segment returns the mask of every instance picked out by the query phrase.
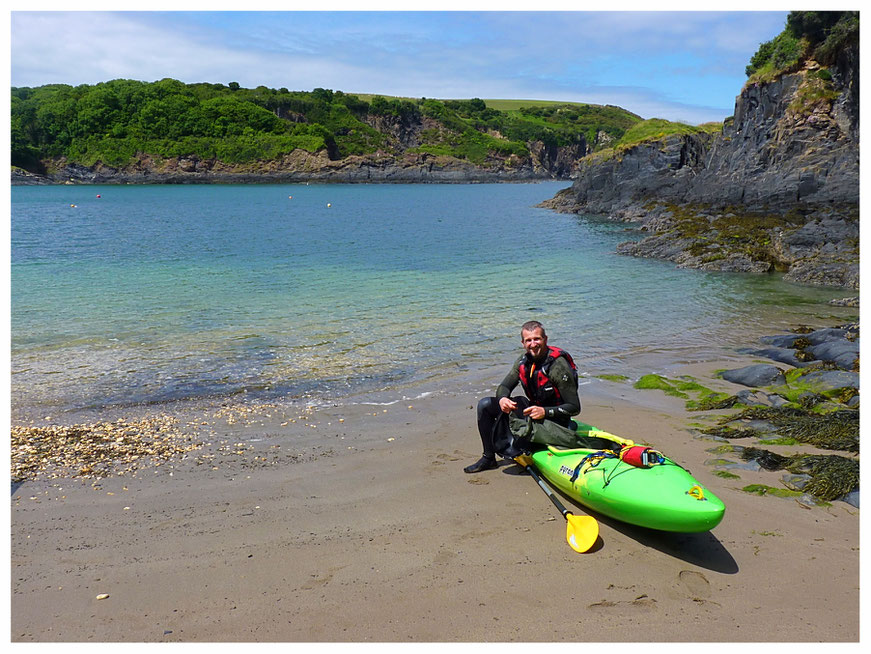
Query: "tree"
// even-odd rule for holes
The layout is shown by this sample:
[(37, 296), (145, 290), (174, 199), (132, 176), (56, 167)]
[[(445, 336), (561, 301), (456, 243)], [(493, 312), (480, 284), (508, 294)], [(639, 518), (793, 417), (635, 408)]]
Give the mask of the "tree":
[(848, 12), (830, 11), (792, 11), (787, 17), (787, 27), (796, 38), (806, 38), (810, 41), (811, 45), (815, 45), (825, 40), (828, 31)]

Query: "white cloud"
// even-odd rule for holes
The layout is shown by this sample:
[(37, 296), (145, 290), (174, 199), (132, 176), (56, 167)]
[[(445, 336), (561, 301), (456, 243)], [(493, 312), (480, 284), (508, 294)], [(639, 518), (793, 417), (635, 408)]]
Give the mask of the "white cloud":
[(91, 84), (119, 77), (151, 81), (169, 76), (187, 82), (215, 82), (309, 90), (318, 86), (351, 92), (368, 92), (417, 97), (497, 97), (550, 99), (620, 105), (645, 117), (658, 116), (691, 121), (720, 119), (727, 114), (742, 82), (743, 67), (761, 41), (773, 37), (783, 24), (780, 15), (744, 13), (573, 12), (409, 13), (235, 13), (204, 15), (168, 12), (12, 12), (12, 85), (33, 86), (50, 83)]

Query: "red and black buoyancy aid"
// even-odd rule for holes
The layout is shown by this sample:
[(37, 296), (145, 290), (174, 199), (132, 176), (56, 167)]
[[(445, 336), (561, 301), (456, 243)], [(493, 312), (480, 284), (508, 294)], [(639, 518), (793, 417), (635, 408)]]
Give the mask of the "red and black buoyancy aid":
[(555, 406), (562, 403), (562, 399), (558, 390), (549, 377), (549, 370), (553, 363), (560, 357), (564, 357), (570, 366), (576, 383), (578, 379), (577, 368), (571, 356), (565, 351), (556, 347), (548, 346), (548, 355), (540, 366), (531, 360), (528, 354), (524, 355), (519, 365), (519, 371), (520, 381), (527, 396), (533, 403), (542, 406)]

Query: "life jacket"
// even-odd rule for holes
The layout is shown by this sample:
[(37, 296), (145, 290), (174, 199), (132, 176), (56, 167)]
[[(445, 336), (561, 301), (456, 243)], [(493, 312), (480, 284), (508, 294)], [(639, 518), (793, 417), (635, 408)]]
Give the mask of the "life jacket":
[(576, 384), (578, 380), (577, 368), (571, 356), (565, 351), (556, 347), (548, 346), (548, 355), (540, 366), (531, 360), (528, 354), (524, 355), (519, 365), (519, 371), (520, 381), (527, 396), (533, 403), (542, 406), (554, 406), (562, 404), (562, 399), (556, 385), (552, 383), (549, 377), (549, 370), (553, 363), (560, 357), (564, 357), (569, 364)]

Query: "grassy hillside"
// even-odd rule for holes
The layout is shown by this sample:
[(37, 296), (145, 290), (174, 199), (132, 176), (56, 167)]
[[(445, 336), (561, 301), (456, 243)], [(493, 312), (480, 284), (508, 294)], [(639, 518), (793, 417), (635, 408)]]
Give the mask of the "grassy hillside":
[(723, 123), (712, 122), (697, 126), (693, 126), (682, 123), (677, 123), (661, 119), (649, 119), (637, 123), (627, 130), (615, 146), (620, 147), (629, 147), (645, 141), (658, 140), (668, 135), (675, 134), (716, 133), (722, 131)]
[[(600, 133), (617, 140), (641, 118), (616, 107), (525, 100), (450, 100), (395, 98), (320, 89), (307, 92), (261, 87), (247, 89), (235, 84), (185, 84), (172, 78), (153, 82), (118, 80), (74, 87), (61, 84), (11, 89), (12, 164), (35, 172), (43, 161), (61, 157), (90, 167), (98, 162), (121, 167), (143, 154), (159, 158), (190, 156), (236, 163), (276, 159), (298, 148), (313, 153), (324, 151), (333, 159), (379, 152), (397, 155), (410, 151), (452, 156), (483, 166), (490, 159), (511, 156), (526, 157), (532, 141), (554, 146), (578, 144), (594, 148)], [(414, 131), (416, 147), (402, 146), (396, 130)], [(423, 129), (425, 118), (439, 127)]]

